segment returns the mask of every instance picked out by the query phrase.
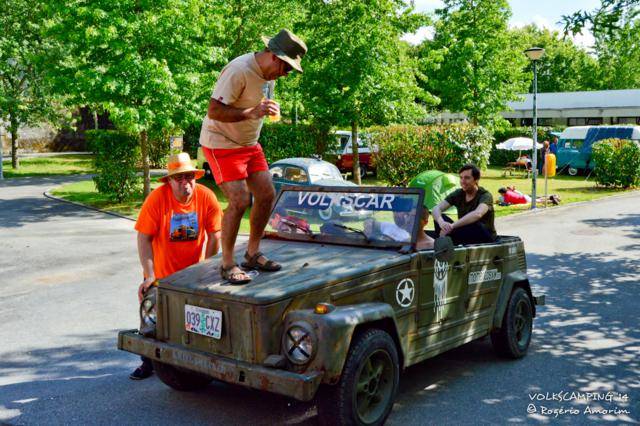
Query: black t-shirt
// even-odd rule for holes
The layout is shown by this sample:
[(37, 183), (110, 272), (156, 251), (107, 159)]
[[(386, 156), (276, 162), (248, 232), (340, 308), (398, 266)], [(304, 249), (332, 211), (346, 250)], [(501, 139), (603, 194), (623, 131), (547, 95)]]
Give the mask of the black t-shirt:
[(490, 192), (481, 187), (479, 187), (475, 196), (471, 201), (466, 201), (466, 194), (462, 189), (458, 189), (448, 195), (445, 199), (449, 204), (456, 207), (458, 213), (458, 217), (460, 218), (473, 211), (478, 207), (481, 202), (488, 206), (488, 210), (486, 214), (481, 217), (478, 222), (484, 225), (491, 234), (494, 239), (495, 239), (497, 235), (494, 223), (494, 217), (493, 198)]

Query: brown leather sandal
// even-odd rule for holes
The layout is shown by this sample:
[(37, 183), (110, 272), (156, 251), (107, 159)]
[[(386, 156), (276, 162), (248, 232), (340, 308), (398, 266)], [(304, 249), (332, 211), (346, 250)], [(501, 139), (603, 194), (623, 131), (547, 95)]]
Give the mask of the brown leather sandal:
[[(264, 256), (262, 252), (258, 251), (252, 256), (250, 256), (247, 251), (244, 256), (247, 262), (243, 262), (242, 265), (244, 268), (253, 269), (270, 272), (278, 271), (281, 269), (281, 265), (275, 261), (271, 260)], [(261, 256), (268, 260), (263, 263), (259, 263), (258, 261)]]
[(236, 285), (249, 283), (252, 279), (247, 273), (243, 271), (237, 272), (231, 272), (232, 268), (238, 267), (237, 263), (226, 268), (222, 264), (219, 268), (219, 272), (222, 278), (226, 280), (231, 284)]

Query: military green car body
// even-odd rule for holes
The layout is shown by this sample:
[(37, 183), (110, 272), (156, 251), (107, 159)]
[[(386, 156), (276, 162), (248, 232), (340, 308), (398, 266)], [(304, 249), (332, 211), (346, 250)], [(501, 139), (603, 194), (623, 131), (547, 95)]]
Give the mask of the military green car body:
[[(339, 382), (354, 337), (372, 328), (383, 330), (391, 336), (397, 348), (401, 369), (489, 334), (502, 326), (510, 295), (515, 287), (522, 287), (530, 297), (535, 316), (535, 303), (542, 302), (532, 296), (527, 274), (523, 241), (516, 237), (501, 236), (496, 243), (454, 247), (445, 260), (435, 250), (415, 251), (415, 233), (409, 246), (389, 248), (367, 247), (333, 243), (325, 239), (302, 241), (299, 234), (286, 239), (272, 234), (261, 241), (261, 250), (284, 265), (280, 272), (260, 272), (249, 285), (235, 286), (222, 280), (217, 272), (218, 257), (192, 266), (161, 280), (157, 292), (157, 322), (154, 336), (143, 336), (137, 331), (124, 331), (119, 334), (119, 348), (168, 364), (225, 381), (289, 396), (301, 400), (311, 400), (321, 384), (333, 385)], [(222, 335), (217, 339), (187, 331), (185, 325), (185, 304), (222, 312)], [(287, 355), (285, 347), (292, 326), (301, 327), (309, 333), (313, 344), (307, 363), (295, 363)], [(422, 206), (422, 191), (417, 189), (392, 190), (419, 194)], [(235, 256), (240, 259), (247, 246), (239, 244)], [(328, 313), (315, 313), (317, 304), (325, 304)], [(361, 188), (345, 189), (339, 191), (365, 191)], [(388, 188), (376, 188), (378, 192), (393, 191)], [(285, 191), (309, 190), (293, 187)]]

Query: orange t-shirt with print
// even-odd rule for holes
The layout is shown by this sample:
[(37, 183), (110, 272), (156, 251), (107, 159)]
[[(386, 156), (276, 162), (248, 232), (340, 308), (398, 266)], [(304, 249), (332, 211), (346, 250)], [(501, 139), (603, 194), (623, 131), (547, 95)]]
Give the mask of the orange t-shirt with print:
[(139, 232), (152, 236), (152, 243), (155, 279), (161, 279), (204, 259), (204, 249), (207, 239), (207, 234), (221, 230), (222, 210), (214, 193), (204, 185), (196, 184), (193, 195), (189, 203), (183, 204), (176, 200), (173, 195), (169, 184), (165, 184), (152, 191), (142, 206), (135, 228)]

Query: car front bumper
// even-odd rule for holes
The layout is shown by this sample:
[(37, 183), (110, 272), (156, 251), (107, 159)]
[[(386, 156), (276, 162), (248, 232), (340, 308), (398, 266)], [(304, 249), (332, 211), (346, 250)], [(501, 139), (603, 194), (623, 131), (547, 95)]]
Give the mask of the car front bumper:
[(301, 374), (279, 369), (261, 366), (189, 349), (176, 345), (159, 341), (140, 335), (137, 330), (119, 331), (118, 338), (118, 349), (141, 355), (157, 361), (205, 374), (222, 381), (287, 396), (303, 401), (309, 401), (314, 397), (323, 375), (319, 372)]

